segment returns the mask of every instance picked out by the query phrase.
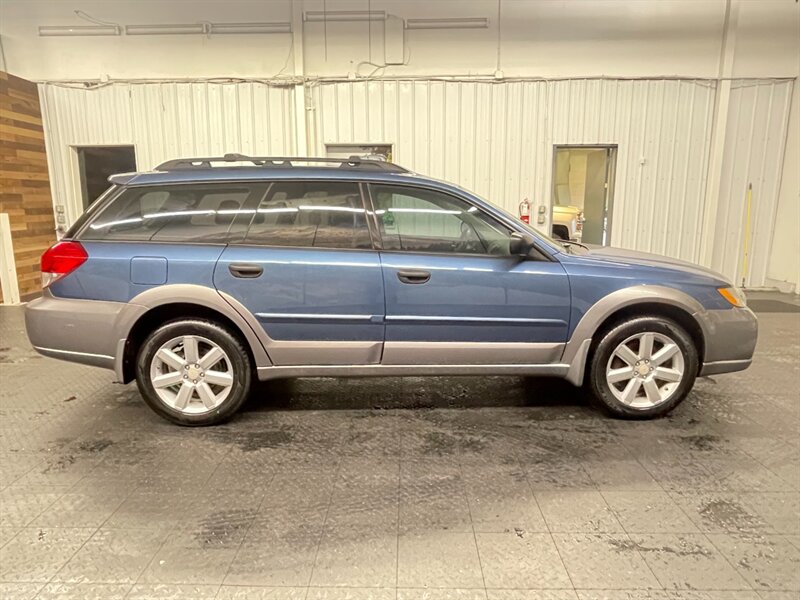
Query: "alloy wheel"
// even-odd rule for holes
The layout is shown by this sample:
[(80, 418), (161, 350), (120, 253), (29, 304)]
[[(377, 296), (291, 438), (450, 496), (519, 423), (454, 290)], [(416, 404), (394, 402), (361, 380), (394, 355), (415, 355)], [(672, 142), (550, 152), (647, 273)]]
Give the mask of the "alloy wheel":
[(685, 363), (683, 354), (677, 343), (667, 335), (653, 332), (644, 332), (630, 337), (619, 344), (610, 357), (606, 369), (606, 380), (611, 391), (617, 400), (631, 408), (640, 409), (648, 409), (667, 402), (673, 395), (684, 379)]
[(153, 387), (160, 400), (173, 409), (186, 414), (201, 414), (210, 412), (220, 406), (230, 394), (234, 381), (234, 375), (231, 361), (226, 353), (219, 345), (204, 337), (193, 335), (183, 335), (172, 339), (163, 344), (153, 356), (150, 369), (150, 379)]

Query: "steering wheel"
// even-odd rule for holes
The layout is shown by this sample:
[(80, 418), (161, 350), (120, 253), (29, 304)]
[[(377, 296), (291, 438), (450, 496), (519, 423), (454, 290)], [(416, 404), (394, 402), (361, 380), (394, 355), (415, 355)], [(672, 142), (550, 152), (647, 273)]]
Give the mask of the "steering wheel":
[(453, 245), (455, 251), (461, 253), (481, 253), (484, 251), (481, 243), (477, 236), (474, 228), (462, 220), (459, 240)]

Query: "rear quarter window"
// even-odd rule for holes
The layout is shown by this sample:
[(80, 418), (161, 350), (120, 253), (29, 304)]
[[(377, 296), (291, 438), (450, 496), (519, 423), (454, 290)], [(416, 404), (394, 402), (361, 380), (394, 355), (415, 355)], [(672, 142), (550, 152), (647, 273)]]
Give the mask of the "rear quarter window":
[(117, 190), (117, 185), (112, 185), (94, 201), (78, 218), (68, 229), (64, 235), (64, 239), (71, 239), (81, 230), (88, 221), (95, 217), (95, 215), (101, 212), (106, 203), (107, 198), (114, 194)]
[(81, 240), (95, 240), (226, 243), (234, 233), (233, 228), (239, 215), (249, 214), (245, 206), (250, 199), (263, 193), (264, 186), (249, 184), (230, 183), (223, 184), (155, 186), (128, 188), (116, 198), (85, 227), (80, 235)]

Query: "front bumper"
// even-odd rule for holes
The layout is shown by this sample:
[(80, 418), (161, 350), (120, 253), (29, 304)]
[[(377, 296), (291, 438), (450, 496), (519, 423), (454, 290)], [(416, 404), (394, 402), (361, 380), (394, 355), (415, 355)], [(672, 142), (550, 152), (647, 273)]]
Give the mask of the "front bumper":
[(25, 308), (25, 320), (28, 337), (35, 350), (45, 356), (104, 368), (115, 369), (118, 339), (115, 334), (115, 327), (120, 313), (126, 305), (122, 303), (53, 297), (49, 290), (44, 290), (42, 297), (28, 303)]
[(758, 336), (758, 322), (754, 313), (748, 308), (734, 308), (722, 310), (711, 310), (695, 315), (703, 329), (705, 340), (705, 353), (703, 363), (699, 375), (704, 376), (741, 371), (748, 368), (752, 362)]

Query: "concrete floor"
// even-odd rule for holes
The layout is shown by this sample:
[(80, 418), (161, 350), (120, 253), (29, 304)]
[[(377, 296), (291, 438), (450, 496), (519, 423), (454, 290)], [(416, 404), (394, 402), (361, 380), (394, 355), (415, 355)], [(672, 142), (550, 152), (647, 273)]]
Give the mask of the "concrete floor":
[(761, 313), (761, 338), (754, 366), (749, 372), (699, 381), (691, 397), (668, 418), (652, 422), (614, 421), (587, 407), (575, 389), (560, 382), (506, 378), (467, 378), (358, 380), (299, 380), (260, 386), (241, 415), (227, 426), (186, 430), (161, 421), (141, 401), (134, 386), (113, 385), (108, 372), (42, 358), (33, 352), (24, 336), (21, 308), (0, 308), (0, 546), (0, 598), (447, 599), (537, 600), (596, 599), (706, 600), (797, 599), (800, 574), (800, 314)]

